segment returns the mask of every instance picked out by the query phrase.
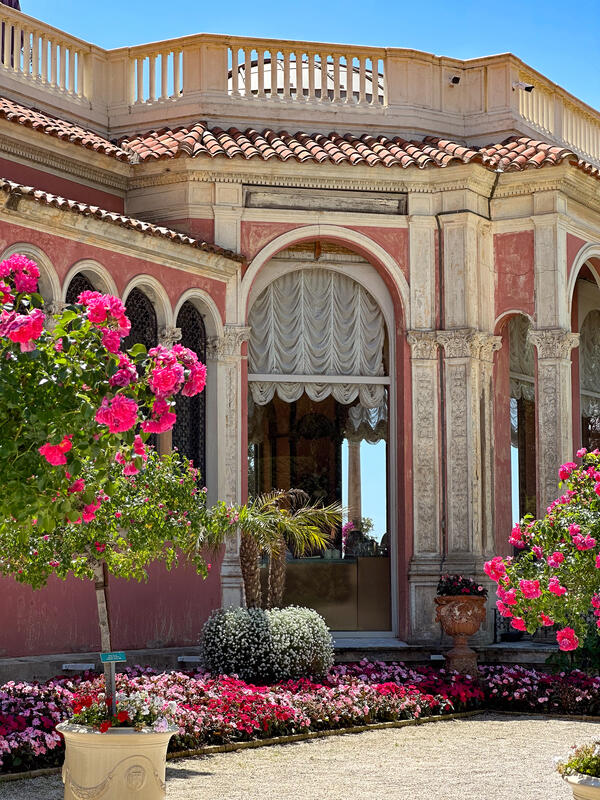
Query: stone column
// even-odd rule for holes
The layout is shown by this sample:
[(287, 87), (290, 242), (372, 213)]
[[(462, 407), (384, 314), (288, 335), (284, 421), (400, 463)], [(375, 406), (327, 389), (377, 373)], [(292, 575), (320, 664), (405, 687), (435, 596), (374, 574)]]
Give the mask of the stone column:
[(493, 410), (492, 395), (493, 352), (501, 347), (501, 338), (471, 329), (440, 331), (437, 338), (444, 349), (445, 359), (446, 491), (447, 505), (446, 568), (453, 571), (476, 572), (480, 567), (484, 555), (493, 549), (491, 487), (492, 459), (490, 448), (493, 440), (492, 429)]
[[(241, 449), (241, 430), (246, 421), (241, 419), (241, 381), (242, 345), (249, 337), (250, 329), (244, 326), (226, 325), (223, 336), (209, 340), (207, 350), (207, 360), (215, 362), (217, 385), (217, 416), (219, 463), (217, 486), (219, 499), (229, 502), (239, 502), (241, 498), (241, 471), (243, 467)], [(221, 567), (222, 607), (244, 606), (244, 589), (239, 557), (240, 533), (236, 528), (227, 539), (223, 561)]]
[(536, 411), (537, 421), (536, 459), (538, 464), (537, 487), (538, 515), (543, 515), (548, 505), (558, 495), (558, 469), (562, 462), (572, 459), (572, 418), (571, 363), (570, 353), (572, 348), (578, 346), (580, 336), (562, 328), (530, 330), (528, 340), (536, 347), (537, 355)]
[(361, 467), (360, 450), (361, 440), (348, 440), (348, 516), (349, 520), (354, 522), (355, 526), (361, 526), (362, 517)]
[(413, 509), (413, 554), (409, 571), (410, 624), (414, 637), (420, 641), (436, 641), (439, 637), (439, 627), (434, 620), (434, 598), (442, 562), (440, 514), (439, 381), (438, 343), (435, 331), (423, 330), (413, 330), (408, 333), (408, 339), (411, 349), (412, 387)]
[[(443, 572), (465, 574), (489, 584), (483, 572), (483, 563), (493, 549), (493, 459), (491, 449), (493, 438), (493, 395), (492, 382), (493, 352), (501, 347), (501, 338), (473, 329), (440, 331), (437, 338), (444, 349), (445, 394), (446, 464), (446, 524)], [(475, 641), (490, 641), (493, 633), (493, 616), (489, 614)]]

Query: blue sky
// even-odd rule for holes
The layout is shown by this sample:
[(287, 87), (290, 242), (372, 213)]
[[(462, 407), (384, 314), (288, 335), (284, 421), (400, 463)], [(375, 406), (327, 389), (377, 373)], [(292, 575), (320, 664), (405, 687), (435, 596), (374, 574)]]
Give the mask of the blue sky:
[(530, 4), (510, 0), (497, 3), (434, 1), (418, 4), (353, 2), (349, 0), (303, 0), (299, 3), (278, 3), (253, 0), (205, 3), (194, 0), (179, 0), (171, 4), (156, 0), (103, 0), (99, 2), (82, 2), (78, 0), (20, 0), (24, 12), (103, 47), (120, 47), (203, 32), (412, 48), (459, 58), (475, 57), (510, 51), (569, 91), (596, 108), (600, 108), (600, 85), (598, 23), (600, 15), (600, 0), (580, 0), (572, 5), (556, 0)]

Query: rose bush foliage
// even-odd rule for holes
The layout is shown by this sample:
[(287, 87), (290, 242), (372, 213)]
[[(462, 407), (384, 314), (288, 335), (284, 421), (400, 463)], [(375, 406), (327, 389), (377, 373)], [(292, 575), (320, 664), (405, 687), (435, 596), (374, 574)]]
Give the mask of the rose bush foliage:
[(528, 517), (513, 527), (509, 541), (519, 552), (517, 557), (496, 557), (485, 564), (486, 574), (497, 583), (498, 610), (505, 617), (510, 618), (512, 627), (532, 633), (540, 626), (556, 626), (558, 647), (565, 652), (576, 649), (585, 636), (589, 618), (594, 616), (600, 629), (600, 454), (598, 450), (590, 453), (582, 449), (577, 452), (581, 463), (570, 462), (561, 466), (559, 473), (563, 494), (549, 505), (545, 516), (537, 520)]
[(193, 352), (177, 344), (170, 349), (158, 345), (147, 352), (140, 344), (123, 353), (120, 343), (131, 327), (120, 299), (92, 291), (81, 292), (77, 303), (50, 318), (36, 289), (40, 273), (35, 263), (18, 253), (0, 263), (0, 479), (4, 490), (0, 496), (0, 571), (39, 588), (53, 572), (63, 579), (69, 571), (81, 577), (91, 577), (100, 560), (117, 576), (143, 578), (145, 565), (158, 557), (173, 564), (178, 550), (193, 558), (201, 573), (206, 570), (198, 546), (212, 543), (229, 526), (228, 511), (222, 504), (209, 514), (194, 467), (176, 455), (160, 459), (146, 444), (149, 434), (167, 432), (175, 424), (174, 397), (178, 392), (191, 397), (204, 389), (206, 371)]

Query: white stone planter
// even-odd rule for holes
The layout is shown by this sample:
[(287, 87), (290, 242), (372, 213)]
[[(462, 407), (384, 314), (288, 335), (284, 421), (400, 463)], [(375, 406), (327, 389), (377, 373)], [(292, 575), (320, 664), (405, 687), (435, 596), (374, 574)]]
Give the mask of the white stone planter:
[(571, 786), (574, 800), (600, 800), (600, 779), (586, 775), (577, 774), (566, 776), (565, 779)]
[(179, 728), (172, 726), (166, 733), (157, 733), (150, 729), (136, 730), (129, 728), (112, 728), (104, 734), (90, 727), (67, 723), (62, 723), (56, 728), (65, 738), (66, 751), (62, 774), (65, 791), (64, 800), (150, 800), (163, 800), (166, 796), (165, 773), (167, 748), (170, 739)]

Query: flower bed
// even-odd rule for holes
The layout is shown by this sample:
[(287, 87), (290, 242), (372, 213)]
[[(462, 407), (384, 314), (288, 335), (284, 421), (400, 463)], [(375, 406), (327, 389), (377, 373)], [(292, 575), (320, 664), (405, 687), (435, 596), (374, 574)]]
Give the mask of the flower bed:
[[(408, 667), (402, 663), (363, 662), (333, 667), (325, 680), (318, 683), (307, 680), (290, 681), (272, 686), (254, 686), (229, 676), (212, 677), (201, 673), (158, 673), (148, 668), (131, 668), (117, 676), (117, 688), (128, 693), (146, 692), (176, 703), (175, 717), (181, 731), (171, 742), (170, 749), (177, 751), (219, 744), (406, 719), (485, 707), (506, 710), (577, 714), (600, 714), (600, 677), (592, 677), (580, 671), (564, 672), (552, 675), (521, 667), (480, 667), (478, 682), (471, 677), (429, 667)], [(63, 743), (54, 728), (57, 723), (69, 718), (84, 697), (98, 697), (103, 689), (103, 679), (95, 674), (78, 678), (58, 678), (44, 684), (8, 683), (0, 688), (0, 772), (16, 772), (58, 765), (62, 761)]]

